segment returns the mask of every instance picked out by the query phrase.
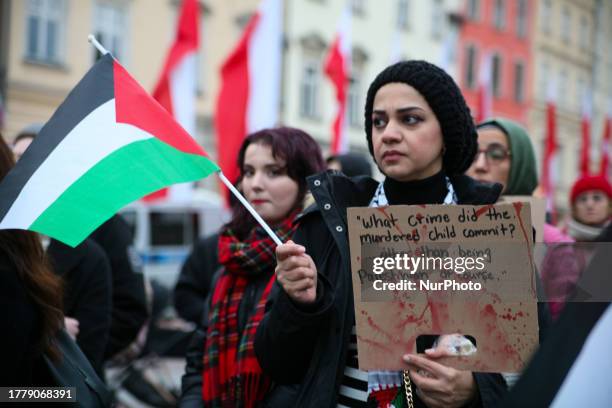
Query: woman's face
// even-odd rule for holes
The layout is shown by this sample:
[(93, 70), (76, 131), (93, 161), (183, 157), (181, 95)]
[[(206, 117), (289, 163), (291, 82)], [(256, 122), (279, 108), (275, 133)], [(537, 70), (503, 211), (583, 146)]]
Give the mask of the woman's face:
[(606, 194), (599, 190), (591, 190), (581, 193), (576, 199), (574, 205), (574, 216), (576, 220), (584, 224), (595, 226), (600, 225), (607, 221), (610, 216), (610, 201)]
[(256, 143), (248, 146), (246, 150), (242, 172), (243, 176), (241, 184), (246, 198), (265, 221), (271, 224), (279, 223), (286, 217), (293, 208), (297, 200), (299, 188), (298, 183), (287, 175), (286, 163), (283, 159), (273, 157), (271, 146)]
[(398, 181), (420, 180), (436, 174), (442, 169), (442, 160), (443, 138), (438, 120), (426, 101), (418, 91), (412, 87), (403, 83), (391, 83), (385, 85), (378, 90), (374, 98), (372, 120), (372, 140), (375, 160), (384, 174)]
[(478, 152), (473, 163), (466, 173), (469, 176), (479, 181), (502, 183), (505, 191), (507, 185), (510, 171), (511, 163), (508, 140), (504, 133), (499, 128), (483, 128), (478, 131)]

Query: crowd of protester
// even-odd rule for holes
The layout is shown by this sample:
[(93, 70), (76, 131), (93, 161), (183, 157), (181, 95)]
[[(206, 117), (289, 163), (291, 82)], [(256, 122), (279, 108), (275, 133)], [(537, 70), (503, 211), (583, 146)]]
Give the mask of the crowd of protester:
[[(566, 334), (561, 330), (584, 312), (601, 317), (608, 304), (567, 304), (583, 274), (600, 255), (590, 246), (579, 247), (573, 244), (610, 241), (612, 188), (605, 175), (584, 175), (575, 181), (568, 198), (571, 214), (556, 225), (545, 223), (542, 231), (547, 250), (537, 268), (536, 279), (539, 291), (538, 318), (542, 348), (521, 378), (521, 373), (496, 373), (459, 370), (445, 364), (444, 334), (428, 343), (427, 352), (399, 356), (405, 367), (397, 371), (360, 371), (348, 239), (347, 208), (434, 204), (456, 206), (493, 204), (509, 196), (535, 196), (538, 190), (538, 165), (532, 144), (533, 139), (519, 123), (503, 118), (491, 118), (477, 125), (456, 83), (443, 69), (424, 61), (403, 61), (385, 68), (372, 80), (365, 101), (365, 140), (369, 153), (338, 154), (324, 160), (318, 143), (303, 130), (287, 127), (265, 129), (246, 136), (237, 157), (240, 174), (235, 184), (284, 244), (277, 246), (239, 201), (231, 204), (232, 219), (217, 232), (198, 241), (183, 264), (172, 297), (178, 315), (197, 326), (188, 348), (179, 405), (185, 407), (471, 407), (522, 406), (534, 382), (547, 380), (545, 370), (553, 370), (551, 383), (562, 385), (564, 377), (545, 357), (565, 352), (567, 356), (580, 353), (558, 338)], [(101, 379), (107, 366), (136, 357), (141, 350), (139, 339), (146, 332), (151, 309), (142, 272), (133, 260), (131, 231), (120, 215), (113, 216), (75, 249), (29, 231), (0, 231), (0, 263), (4, 338), (0, 383), (4, 386), (54, 386), (44, 358), (62, 359), (54, 340), (61, 329), (72, 337)], [(0, 137), (0, 178), (5, 176), (41, 128), (34, 125), (15, 137), (11, 147)], [(554, 389), (546, 400), (549, 405), (555, 397)], [(372, 178), (374, 168), (382, 177)]]

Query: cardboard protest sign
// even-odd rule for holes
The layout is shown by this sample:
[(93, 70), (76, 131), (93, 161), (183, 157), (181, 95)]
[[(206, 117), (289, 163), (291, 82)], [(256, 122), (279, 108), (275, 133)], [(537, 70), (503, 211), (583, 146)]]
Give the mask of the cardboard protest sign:
[(501, 196), (497, 203), (503, 203), (524, 202), (529, 203), (531, 210), (531, 215), (532, 225), (535, 230), (535, 242), (540, 243), (544, 242), (544, 226), (546, 214), (546, 200), (543, 198), (531, 196), (526, 196), (517, 195), (513, 196)]
[(542, 245), (544, 242), (544, 227), (546, 215), (546, 202), (545, 198), (529, 196), (521, 196), (518, 195), (514, 196), (503, 196), (499, 198), (498, 203), (511, 202), (528, 202), (531, 208), (531, 215), (532, 225), (535, 230), (535, 240), (536, 244), (534, 250), (534, 263), (540, 268), (541, 266), (547, 251), (547, 245)]
[[(533, 239), (530, 207), (526, 202), (480, 206), (393, 206), (381, 208), (348, 208), (348, 217), (350, 249), (358, 347), (359, 367), (365, 370), (398, 370), (406, 368), (401, 359), (404, 354), (417, 352), (416, 343), (424, 336), (438, 339), (446, 347), (465, 355), (444, 357), (439, 362), (460, 369), (489, 372), (517, 372), (525, 364), (538, 342), (537, 303), (533, 259)], [(474, 348), (461, 336), (437, 336), (442, 335), (461, 334), (476, 341)]]

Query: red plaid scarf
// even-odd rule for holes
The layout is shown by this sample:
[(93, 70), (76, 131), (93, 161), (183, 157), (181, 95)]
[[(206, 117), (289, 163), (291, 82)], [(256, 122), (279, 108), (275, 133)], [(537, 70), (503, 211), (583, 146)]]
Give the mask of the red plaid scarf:
[[(270, 388), (271, 380), (263, 374), (254, 352), (254, 339), (257, 328), (264, 315), (265, 305), (275, 278), (274, 272), (275, 262), (275, 244), (260, 227), (253, 230), (247, 239), (240, 241), (229, 228), (222, 232), (219, 239), (219, 261), (225, 268), (214, 289), (205, 346), (203, 376), (203, 401), (207, 407), (222, 407), (253, 408), (264, 398)], [(243, 332), (238, 332), (238, 311), (244, 292), (252, 277), (258, 276), (264, 273), (270, 273), (270, 278), (253, 312), (247, 322)], [(292, 224), (297, 213), (293, 213), (283, 223), (274, 229), (283, 243), (292, 236), (296, 227)]]

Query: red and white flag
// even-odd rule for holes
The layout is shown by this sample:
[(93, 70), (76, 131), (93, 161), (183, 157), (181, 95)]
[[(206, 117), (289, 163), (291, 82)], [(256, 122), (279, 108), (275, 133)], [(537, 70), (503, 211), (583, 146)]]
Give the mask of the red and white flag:
[(600, 163), (600, 174), (605, 177), (607, 177), (609, 172), (610, 154), (611, 149), (612, 129), (612, 99), (608, 103), (608, 107), (605, 118), (604, 128), (604, 132), (602, 138), (601, 158)]
[[(180, 12), (175, 39), (168, 54), (161, 74), (152, 95), (193, 138), (196, 133), (196, 115), (195, 110), (197, 86), (197, 55), (199, 44), (199, 12), (197, 0), (183, 0)], [(168, 198), (172, 200), (188, 200), (192, 193), (192, 183), (174, 185), (169, 189), (164, 189), (145, 197), (146, 201)]]
[(547, 211), (552, 215), (553, 223), (556, 217), (556, 212), (554, 204), (554, 185), (556, 181), (556, 152), (557, 148), (556, 131), (556, 84), (554, 80), (549, 79), (547, 90), (546, 111), (546, 125), (541, 186), (546, 199)]
[(591, 91), (585, 88), (582, 95), (581, 111), (581, 139), (582, 143), (580, 161), (580, 172), (581, 176), (587, 176), (590, 172), (590, 140), (592, 113), (592, 96)]
[(391, 65), (401, 61), (404, 57), (402, 38), (402, 34), (398, 28), (393, 31), (390, 43), (389, 52), (389, 64)]
[(324, 69), (326, 74), (333, 84), (337, 103), (337, 111), (332, 130), (331, 154), (335, 154), (344, 153), (348, 151), (349, 144), (346, 123), (346, 113), (348, 94), (350, 83), (351, 61), (351, 12), (349, 7), (346, 7), (341, 16), (336, 35), (328, 54), (326, 58)]
[(478, 80), (478, 102), (476, 122), (479, 123), (492, 117), (492, 70), (491, 55), (487, 53), (484, 53), (480, 65)]
[(221, 69), (221, 83), (216, 105), (215, 124), (217, 137), (218, 163), (227, 178), (234, 184), (239, 174), (237, 166), (237, 156), (240, 146), (246, 135), (261, 129), (277, 125), (279, 116), (282, 52), (282, 10), (283, 2), (279, 0), (263, 0), (258, 9), (248, 23), (237, 45), (225, 61)]

